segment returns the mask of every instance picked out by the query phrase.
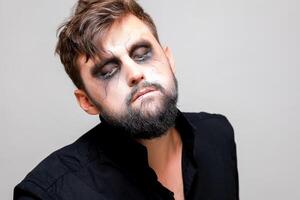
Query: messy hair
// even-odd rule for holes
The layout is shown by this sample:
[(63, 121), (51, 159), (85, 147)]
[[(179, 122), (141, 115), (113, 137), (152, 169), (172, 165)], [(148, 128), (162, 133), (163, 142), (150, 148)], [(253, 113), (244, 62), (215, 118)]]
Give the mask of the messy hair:
[(81, 89), (85, 89), (77, 64), (79, 56), (83, 55), (87, 59), (94, 58), (102, 52), (103, 50), (99, 42), (115, 21), (129, 14), (131, 14), (135, 16), (146, 24), (156, 39), (159, 41), (156, 27), (152, 19), (135, 0), (79, 0), (71, 17), (63, 24), (58, 28), (58, 40), (55, 52), (59, 55), (66, 72), (69, 76), (77, 88)]

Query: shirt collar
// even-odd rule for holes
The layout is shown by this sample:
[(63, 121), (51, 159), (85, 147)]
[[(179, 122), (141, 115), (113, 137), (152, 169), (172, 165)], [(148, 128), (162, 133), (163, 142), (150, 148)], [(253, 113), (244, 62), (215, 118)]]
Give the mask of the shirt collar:
[[(104, 151), (107, 156), (114, 162), (116, 162), (117, 165), (132, 169), (140, 168), (142, 166), (148, 166), (147, 151), (146, 147), (139, 143), (135, 140), (126, 134), (121, 130), (111, 126), (100, 116), (101, 123), (100, 124), (100, 130), (98, 134), (98, 142), (100, 143), (99, 147), (101, 151)], [(176, 128), (180, 133), (183, 145), (187, 152), (187, 154), (194, 164), (194, 135), (196, 128), (188, 120), (182, 112), (179, 109), (178, 111), (175, 123)]]
[(195, 137), (195, 133), (197, 130), (196, 126), (194, 126), (192, 122), (188, 120), (189, 119), (185, 116), (186, 114), (179, 111), (177, 116), (175, 124), (176, 124), (176, 128), (179, 132), (182, 140), (183, 146), (185, 149), (189, 158), (192, 162), (194, 164), (196, 164), (194, 158), (194, 149)]

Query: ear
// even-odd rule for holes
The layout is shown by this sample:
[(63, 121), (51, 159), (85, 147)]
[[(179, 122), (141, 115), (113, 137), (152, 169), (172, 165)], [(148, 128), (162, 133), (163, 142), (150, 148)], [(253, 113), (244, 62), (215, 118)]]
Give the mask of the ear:
[(86, 92), (80, 89), (76, 89), (74, 92), (74, 94), (80, 107), (86, 112), (91, 115), (96, 115), (100, 113), (100, 112), (90, 100), (86, 93)]
[(168, 47), (164, 47), (163, 49), (165, 53), (165, 55), (166, 55), (172, 70), (175, 75), (175, 64), (173, 55), (171, 49)]

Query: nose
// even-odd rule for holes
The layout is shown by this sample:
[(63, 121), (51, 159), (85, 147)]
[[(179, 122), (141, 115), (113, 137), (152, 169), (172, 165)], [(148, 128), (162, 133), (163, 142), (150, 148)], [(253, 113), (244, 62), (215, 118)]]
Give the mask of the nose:
[(124, 67), (126, 68), (127, 84), (131, 87), (137, 84), (145, 78), (144, 76), (144, 72), (143, 71), (142, 66), (139, 65), (134, 62), (128, 62)]

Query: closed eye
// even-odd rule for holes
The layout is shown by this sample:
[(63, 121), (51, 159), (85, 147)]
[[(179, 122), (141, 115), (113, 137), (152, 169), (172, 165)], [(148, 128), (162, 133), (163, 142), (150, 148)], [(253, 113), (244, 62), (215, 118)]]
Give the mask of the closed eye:
[(103, 79), (108, 79), (112, 77), (113, 77), (113, 76), (119, 69), (119, 64), (115, 62), (111, 62), (104, 64), (101, 68), (100, 66), (99, 72), (98, 70), (97, 76)]
[(152, 52), (150, 47), (146, 46), (141, 46), (137, 48), (133, 51), (131, 56), (134, 61), (140, 63), (142, 63), (150, 59), (152, 55)]

